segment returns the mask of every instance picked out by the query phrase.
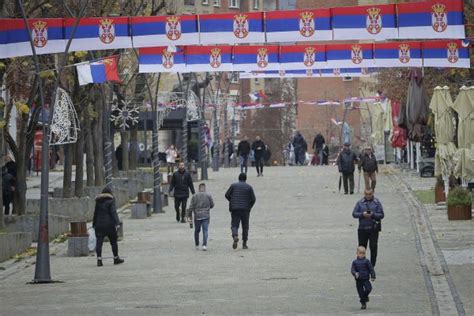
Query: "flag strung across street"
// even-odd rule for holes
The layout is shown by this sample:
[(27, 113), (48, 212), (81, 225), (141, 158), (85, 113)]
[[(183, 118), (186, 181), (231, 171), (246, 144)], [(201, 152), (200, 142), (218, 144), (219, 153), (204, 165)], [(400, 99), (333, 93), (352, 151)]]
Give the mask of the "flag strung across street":
[(470, 59), (469, 48), (465, 46), (465, 42), (461, 40), (447, 40), (445, 41), (441, 41), (425, 42), (423, 45), (423, 67), (438, 67), (461, 68), (470, 68)]
[(169, 46), (163, 46), (159, 47), (139, 48), (139, 73), (157, 73), (162, 72), (167, 73), (172, 72), (170, 73), (186, 72), (186, 65), (184, 55), (184, 49), (180, 47), (176, 47), (173, 51)]
[(326, 48), (327, 68), (353, 68), (370, 67), (374, 67), (373, 44), (335, 44), (333, 45), (327, 45)]
[(326, 66), (326, 49), (325, 45), (290, 45), (286, 46), (280, 46), (280, 64), (282, 70), (307, 69), (317, 69)]
[(90, 62), (79, 64), (76, 67), (78, 76), (79, 84), (84, 85), (91, 83), (103, 83), (109, 81), (121, 82), (118, 75), (117, 62), (116, 56), (112, 56), (95, 62)]
[(234, 46), (234, 54), (233, 67), (234, 71), (247, 71), (270, 70), (280, 70), (279, 57), (279, 46), (275, 45), (269, 46)]
[(391, 67), (422, 67), (423, 60), (422, 57), (422, 51), (421, 42), (394, 42), (390, 43), (375, 43), (375, 66), (380, 68)]
[(233, 67), (232, 60), (232, 46), (188, 46), (186, 49), (186, 71), (191, 72), (215, 72), (232, 71)]

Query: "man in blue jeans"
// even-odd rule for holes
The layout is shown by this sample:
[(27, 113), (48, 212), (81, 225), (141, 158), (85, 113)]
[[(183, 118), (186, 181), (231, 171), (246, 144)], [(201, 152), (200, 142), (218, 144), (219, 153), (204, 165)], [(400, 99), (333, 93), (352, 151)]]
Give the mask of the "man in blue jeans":
[(249, 141), (248, 143), (248, 139), (245, 135), (243, 139), (238, 145), (237, 154), (240, 158), (240, 163), (241, 173), (243, 173), (247, 174), (247, 168), (248, 170), (247, 163), (248, 159), (251, 148)]
[(210, 209), (214, 207), (214, 204), (212, 196), (206, 192), (206, 187), (204, 183), (199, 184), (199, 192), (194, 195), (191, 200), (191, 203), (188, 210), (188, 217), (191, 218), (194, 214), (194, 223), (195, 229), (194, 233), (196, 249), (199, 249), (199, 237), (202, 226), (203, 233), (203, 237), (202, 250), (207, 252), (208, 228), (210, 220)]

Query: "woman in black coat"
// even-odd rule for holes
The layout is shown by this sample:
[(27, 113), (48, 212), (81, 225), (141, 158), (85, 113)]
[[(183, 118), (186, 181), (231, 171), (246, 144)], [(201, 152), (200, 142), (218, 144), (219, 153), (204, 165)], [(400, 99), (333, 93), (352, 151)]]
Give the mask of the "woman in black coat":
[(124, 262), (124, 260), (119, 258), (118, 253), (117, 234), (117, 230), (120, 225), (120, 223), (116, 209), (115, 200), (110, 188), (106, 187), (101, 191), (103, 192), (96, 197), (96, 203), (93, 221), (93, 228), (95, 229), (96, 239), (97, 266), (102, 266), (102, 247), (104, 239), (107, 235), (110, 241), (112, 250), (114, 257), (114, 264), (120, 264)]

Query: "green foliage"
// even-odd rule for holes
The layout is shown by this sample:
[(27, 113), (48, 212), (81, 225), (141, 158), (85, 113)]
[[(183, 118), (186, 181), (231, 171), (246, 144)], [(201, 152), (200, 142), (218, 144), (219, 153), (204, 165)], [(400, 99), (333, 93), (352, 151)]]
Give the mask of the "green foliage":
[(447, 202), (448, 206), (465, 205), (472, 205), (472, 195), (470, 191), (460, 186), (457, 186), (449, 191), (447, 199)]
[(414, 190), (413, 192), (419, 201), (424, 204), (433, 204), (435, 200), (434, 199), (434, 191), (432, 190)]

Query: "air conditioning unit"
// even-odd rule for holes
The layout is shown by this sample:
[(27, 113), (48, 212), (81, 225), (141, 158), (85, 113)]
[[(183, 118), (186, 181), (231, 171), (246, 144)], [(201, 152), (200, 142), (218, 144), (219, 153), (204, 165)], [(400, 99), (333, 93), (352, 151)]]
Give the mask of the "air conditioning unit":
[(345, 76), (344, 78), (343, 76), (343, 80), (344, 82), (353, 81), (353, 77), (349, 76)]

